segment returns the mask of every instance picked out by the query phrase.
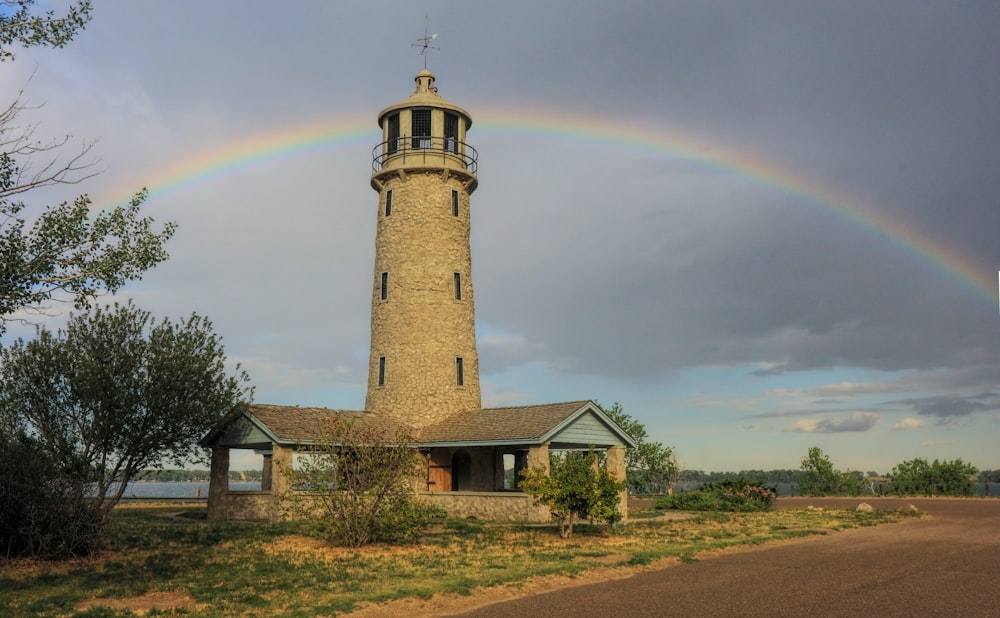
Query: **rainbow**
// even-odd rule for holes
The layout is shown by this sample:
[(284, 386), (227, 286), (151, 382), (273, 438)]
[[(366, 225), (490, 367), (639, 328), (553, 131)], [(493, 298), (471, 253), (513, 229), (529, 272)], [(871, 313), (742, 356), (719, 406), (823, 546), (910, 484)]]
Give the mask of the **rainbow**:
[[(470, 134), (470, 141), (481, 144), (482, 140), (510, 138), (557, 143), (576, 143), (603, 149), (632, 151), (710, 166), (793, 195), (830, 210), (871, 231), (922, 261), (959, 280), (992, 303), (997, 301), (992, 272), (984, 272), (956, 248), (948, 246), (899, 217), (888, 216), (868, 200), (797, 176), (790, 170), (750, 152), (738, 150), (676, 129), (637, 127), (625, 123), (544, 110), (523, 110), (514, 115), (508, 110), (484, 108), (478, 112)], [(336, 150), (358, 150), (366, 156), (379, 137), (372, 118), (359, 116), (337, 124), (311, 123), (262, 133), (198, 153), (145, 179), (136, 180), (128, 187), (111, 193), (119, 198), (109, 203), (122, 203), (137, 187), (145, 185), (150, 193), (147, 205), (252, 168), (271, 166), (299, 158)]]

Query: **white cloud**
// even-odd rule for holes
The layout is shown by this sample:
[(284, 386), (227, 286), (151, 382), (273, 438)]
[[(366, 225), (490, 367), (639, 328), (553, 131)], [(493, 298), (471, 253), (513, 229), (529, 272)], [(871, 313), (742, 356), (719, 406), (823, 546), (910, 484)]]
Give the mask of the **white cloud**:
[(918, 428), (927, 425), (923, 420), (910, 417), (907, 417), (891, 426), (893, 430), (902, 430)]
[(845, 417), (817, 419), (802, 419), (793, 423), (786, 428), (786, 432), (818, 433), (866, 432), (878, 424), (880, 417), (877, 413), (855, 412)]

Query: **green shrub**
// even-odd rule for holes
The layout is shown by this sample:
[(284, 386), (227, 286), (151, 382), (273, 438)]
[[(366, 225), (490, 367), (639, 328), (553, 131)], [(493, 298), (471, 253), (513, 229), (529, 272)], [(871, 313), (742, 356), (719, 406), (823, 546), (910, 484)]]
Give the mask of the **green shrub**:
[(559, 521), (561, 538), (569, 538), (572, 534), (575, 519), (587, 519), (614, 524), (622, 517), (618, 509), (620, 498), (619, 492), (625, 488), (625, 482), (613, 478), (605, 465), (599, 465), (598, 455), (592, 450), (588, 453), (568, 452), (550, 455), (550, 471), (540, 466), (523, 471), (520, 486), (523, 491), (533, 496), (536, 502), (548, 506), (554, 519)]
[(747, 512), (772, 510), (777, 498), (777, 493), (774, 488), (768, 487), (741, 478), (739, 479), (729, 479), (703, 485), (691, 490), (659, 498), (654, 508), (662, 510), (712, 511)]

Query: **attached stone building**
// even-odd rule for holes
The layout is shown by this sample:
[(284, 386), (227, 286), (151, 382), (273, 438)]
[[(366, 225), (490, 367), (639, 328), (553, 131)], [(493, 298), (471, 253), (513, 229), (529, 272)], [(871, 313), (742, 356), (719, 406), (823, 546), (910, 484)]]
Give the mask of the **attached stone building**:
[[(282, 515), (277, 499), (287, 488), (286, 472), (296, 448), (306, 448), (320, 438), (327, 420), (340, 417), (359, 423), (402, 425), (414, 435), (427, 461), (426, 486), (416, 491), (454, 515), (529, 521), (547, 520), (548, 512), (511, 486), (505, 474), (529, 467), (548, 466), (550, 450), (606, 449), (609, 472), (625, 479), (624, 449), (635, 444), (592, 400), (483, 410), (481, 405), (470, 244), (471, 196), (477, 187), (478, 152), (465, 142), (472, 116), (438, 95), (434, 75), (425, 69), (415, 76), (416, 89), (408, 99), (384, 109), (377, 118), (384, 136), (373, 152), (372, 188), (378, 192), (375, 263), (371, 297), (371, 343), (366, 411), (257, 405), (226, 419), (202, 441), (212, 449), (212, 481), (209, 493), (210, 519), (279, 519)], [(228, 452), (233, 448), (264, 452), (264, 481), (261, 492), (235, 492), (228, 489)]]

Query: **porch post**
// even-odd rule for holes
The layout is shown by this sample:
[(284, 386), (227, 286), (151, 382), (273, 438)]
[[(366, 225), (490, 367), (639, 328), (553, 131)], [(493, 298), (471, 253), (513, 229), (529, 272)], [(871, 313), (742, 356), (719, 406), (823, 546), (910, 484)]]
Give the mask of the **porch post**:
[(529, 469), (540, 467), (544, 469), (547, 475), (550, 474), (549, 445), (550, 444), (546, 443), (541, 445), (530, 447), (527, 454), (527, 464)]
[(262, 455), (263, 463), (261, 473), (261, 491), (270, 491), (272, 487), (272, 453), (265, 453)]
[[(606, 463), (609, 476), (620, 481), (626, 481), (625, 450), (625, 446), (615, 446), (607, 449), (607, 454)], [(628, 518), (628, 510), (627, 506), (628, 494), (628, 490), (627, 486), (619, 492), (620, 501), (618, 507), (624, 523)]]
[(223, 520), (227, 518), (227, 503), (230, 450), (226, 447), (212, 447), (211, 461), (210, 480), (208, 495), (207, 520)]
[(291, 481), (289, 477), (292, 466), (292, 448), (279, 445), (275, 443), (272, 447), (271, 464), (271, 501), (269, 517), (271, 522), (275, 522), (287, 518), (287, 508), (283, 508), (283, 504), (291, 487)]

